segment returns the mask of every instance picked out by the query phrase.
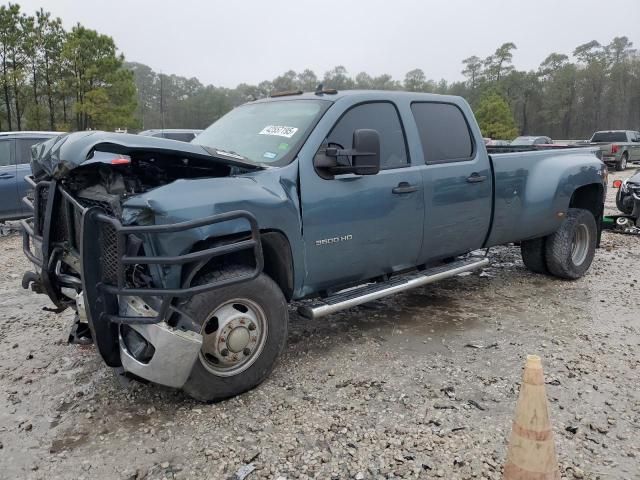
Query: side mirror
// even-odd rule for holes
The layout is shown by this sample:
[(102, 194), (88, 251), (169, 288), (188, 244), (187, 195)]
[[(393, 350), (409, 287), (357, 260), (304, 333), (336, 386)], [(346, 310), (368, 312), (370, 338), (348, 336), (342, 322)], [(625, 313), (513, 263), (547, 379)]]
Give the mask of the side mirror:
[(380, 169), (380, 139), (379, 134), (376, 130), (368, 129), (359, 129), (354, 131), (353, 136), (352, 149), (343, 149), (332, 147), (321, 149), (316, 155), (314, 159), (314, 165), (320, 175), (326, 179), (340, 174), (351, 173), (359, 175), (374, 175), (378, 173)]
[(374, 175), (378, 173), (380, 169), (380, 138), (379, 134), (376, 130), (368, 129), (360, 129), (354, 131), (353, 138), (353, 145), (352, 164), (355, 169), (355, 173), (359, 175)]

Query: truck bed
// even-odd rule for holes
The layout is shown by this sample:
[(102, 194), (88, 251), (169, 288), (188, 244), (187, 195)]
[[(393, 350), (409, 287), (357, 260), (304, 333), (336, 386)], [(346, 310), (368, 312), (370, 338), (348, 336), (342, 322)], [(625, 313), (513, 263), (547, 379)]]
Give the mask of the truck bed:
[(600, 171), (602, 163), (596, 156), (597, 148), (581, 147), (532, 151), (522, 151), (494, 154), (490, 155), (495, 180), (494, 189), (494, 207), (492, 229), (486, 245), (491, 246), (538, 237), (554, 232), (563, 220), (563, 214), (571, 194), (584, 177)]

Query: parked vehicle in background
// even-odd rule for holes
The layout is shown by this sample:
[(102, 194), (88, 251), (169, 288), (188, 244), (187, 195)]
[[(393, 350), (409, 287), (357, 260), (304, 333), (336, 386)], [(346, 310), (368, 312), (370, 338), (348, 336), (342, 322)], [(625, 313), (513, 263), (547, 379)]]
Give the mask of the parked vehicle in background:
[(203, 130), (193, 129), (150, 129), (138, 133), (138, 135), (156, 137), (160, 138), (164, 138), (181, 141), (188, 142), (192, 141)]
[(141, 378), (184, 390), (199, 401), (221, 400), (255, 387), (269, 375), (287, 339), (288, 302), (309, 299), (298, 308), (301, 316), (316, 318), (488, 265), (487, 256), (467, 255), (470, 251), (520, 241), (524, 264), (533, 271), (573, 280), (587, 273), (598, 242), (606, 188), (606, 167), (594, 155), (596, 147), (489, 155), (469, 104), (459, 97), (407, 92), (318, 90), (315, 94), (292, 93), (249, 103), (230, 111), (189, 143), (123, 134), (78, 132), (50, 142), (34, 162), (34, 220), (23, 221), (25, 254), (37, 267), (23, 276), (23, 286), (46, 294), (59, 309), (74, 308), (89, 325), (95, 345), (107, 365)]
[(510, 141), (506, 140), (493, 140), (493, 139), (486, 143), (487, 146), (496, 146), (500, 147), (504, 146), (508, 146), (512, 143)]
[(59, 132), (29, 131), (21, 132), (0, 132), (0, 221), (24, 218), (33, 214), (22, 200), (30, 186), (23, 178), (30, 174), (31, 147), (36, 144), (60, 134)]
[(614, 181), (613, 186), (618, 189), (616, 196), (616, 204), (618, 209), (625, 215), (629, 215), (637, 226), (640, 227), (640, 169), (635, 174), (623, 181), (618, 180)]
[(626, 169), (629, 162), (636, 162), (640, 161), (640, 133), (636, 131), (626, 130), (610, 130), (595, 132), (591, 138), (589, 143), (592, 145), (598, 145), (602, 153), (602, 160), (608, 165), (614, 165), (617, 171), (621, 171)]
[(553, 144), (553, 140), (549, 137), (545, 136), (519, 136), (512, 141), (509, 145), (516, 146), (530, 146), (545, 145), (549, 145)]

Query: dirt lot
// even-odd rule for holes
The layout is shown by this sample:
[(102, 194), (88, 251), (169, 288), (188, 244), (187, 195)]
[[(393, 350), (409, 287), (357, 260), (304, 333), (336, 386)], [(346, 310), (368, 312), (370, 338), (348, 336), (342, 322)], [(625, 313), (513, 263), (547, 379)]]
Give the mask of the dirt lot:
[[(606, 233), (589, 275), (577, 282), (566, 282), (526, 272), (516, 247), (498, 248), (491, 255), (494, 264), (483, 272), (463, 276), (313, 322), (292, 315), (288, 347), (269, 381), (250, 393), (216, 405), (201, 405), (174, 391), (135, 383), (123, 389), (92, 348), (66, 345), (71, 313), (57, 315), (43, 311), (47, 298), (20, 289), (21, 273), (28, 268), (18, 236), (0, 239), (0, 263), (4, 270), (0, 286), (0, 478), (177, 478), (228, 479), (245, 463), (257, 468), (246, 479), (271, 478), (500, 478), (525, 354), (542, 355), (561, 471), (566, 478), (640, 479), (640, 318), (639, 312), (640, 238)], [(611, 190), (608, 207), (614, 212)]]

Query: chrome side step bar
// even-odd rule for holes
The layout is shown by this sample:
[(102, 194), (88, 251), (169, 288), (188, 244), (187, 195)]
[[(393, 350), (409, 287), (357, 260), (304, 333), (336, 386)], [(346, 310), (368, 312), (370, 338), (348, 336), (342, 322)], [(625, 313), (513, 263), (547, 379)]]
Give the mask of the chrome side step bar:
[(317, 319), (336, 312), (379, 299), (396, 293), (425, 285), (469, 271), (478, 269), (488, 265), (490, 261), (485, 257), (480, 259), (476, 257), (457, 261), (425, 270), (420, 272), (398, 277), (385, 282), (369, 284), (343, 291), (311, 304), (300, 306), (297, 311), (301, 316), (311, 319)]

